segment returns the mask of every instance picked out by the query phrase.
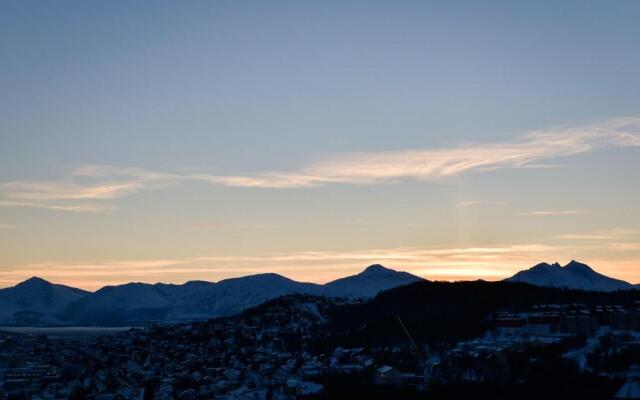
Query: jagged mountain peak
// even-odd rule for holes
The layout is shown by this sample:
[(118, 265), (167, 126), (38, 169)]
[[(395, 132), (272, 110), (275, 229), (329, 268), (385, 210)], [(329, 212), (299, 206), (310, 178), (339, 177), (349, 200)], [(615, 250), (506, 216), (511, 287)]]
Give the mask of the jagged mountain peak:
[(560, 266), (557, 262), (552, 264), (550, 264), (546, 262), (543, 262), (539, 263), (530, 268), (530, 270), (548, 269), (555, 268), (560, 268)]
[(564, 268), (568, 270), (577, 271), (595, 272), (591, 267), (586, 264), (579, 262), (575, 260), (571, 260), (570, 262), (563, 267)]
[(555, 287), (586, 290), (603, 291), (628, 290), (634, 288), (632, 285), (624, 281), (608, 277), (595, 271), (589, 265), (573, 260), (562, 267), (557, 263), (551, 264), (541, 263), (529, 269), (521, 271), (505, 280), (515, 282), (522, 282), (540, 286)]

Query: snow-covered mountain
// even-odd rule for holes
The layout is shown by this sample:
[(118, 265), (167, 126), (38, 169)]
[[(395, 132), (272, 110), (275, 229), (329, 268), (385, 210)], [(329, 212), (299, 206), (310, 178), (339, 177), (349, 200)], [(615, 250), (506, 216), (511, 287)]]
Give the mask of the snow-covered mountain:
[(71, 304), (85, 297), (90, 292), (62, 285), (54, 284), (40, 278), (33, 277), (13, 287), (0, 289), (0, 322), (6, 325), (27, 325), (54, 324), (62, 322), (56, 317), (59, 313)]
[(406, 272), (401, 272), (386, 268), (381, 265), (376, 264), (370, 266), (360, 273), (355, 275), (335, 280), (324, 285), (325, 294), (331, 296), (354, 297), (366, 298), (373, 297), (381, 291), (423, 280), (424, 279)]
[(163, 319), (172, 303), (170, 294), (155, 285), (140, 283), (129, 283), (124, 285), (112, 286), (107, 286), (75, 302), (67, 307), (61, 317), (63, 320), (78, 324), (116, 325)]
[[(372, 297), (381, 291), (418, 281), (423, 279), (405, 272), (400, 272), (374, 264), (358, 274), (344, 278), (322, 285), (295, 281), (274, 273), (261, 274), (223, 280), (218, 282), (192, 281), (182, 285), (133, 283), (105, 287), (93, 293), (58, 285), (53, 285), (41, 279), (33, 278), (12, 288), (0, 290), (0, 325), (13, 325), (18, 321), (14, 316), (28, 314), (32, 319), (34, 325), (63, 324), (84, 325), (121, 325), (138, 324), (153, 321), (171, 322), (204, 319), (232, 315), (267, 301), (287, 294), (298, 293), (339, 297)], [(26, 303), (24, 299), (39, 298), (28, 293), (42, 293), (41, 285), (48, 287), (55, 304), (47, 307)], [(21, 292), (22, 296), (2, 296), (3, 292)]]
[(377, 265), (373, 265), (358, 274), (333, 281), (323, 285), (295, 281), (274, 273), (261, 274), (223, 280), (203, 290), (184, 296), (176, 301), (166, 317), (167, 320), (201, 319), (213, 316), (227, 316), (235, 314), (274, 298), (293, 293), (300, 293), (338, 297), (351, 297), (366, 298), (373, 297), (381, 291), (421, 280), (422, 278), (404, 272), (400, 272)]
[(638, 287), (624, 281), (608, 277), (595, 271), (587, 265), (573, 260), (565, 266), (561, 266), (557, 263), (552, 264), (544, 263), (538, 264), (528, 270), (520, 271), (505, 281), (522, 282), (540, 286), (599, 291), (607, 291), (626, 290), (633, 289)]
[(165, 319), (173, 321), (210, 318), (214, 316), (228, 316), (236, 314), (246, 309), (260, 304), (264, 302), (287, 294), (298, 293), (314, 294), (319, 295), (323, 294), (322, 286), (318, 284), (298, 282), (274, 273), (267, 273), (223, 280), (205, 289), (183, 296), (176, 301)]

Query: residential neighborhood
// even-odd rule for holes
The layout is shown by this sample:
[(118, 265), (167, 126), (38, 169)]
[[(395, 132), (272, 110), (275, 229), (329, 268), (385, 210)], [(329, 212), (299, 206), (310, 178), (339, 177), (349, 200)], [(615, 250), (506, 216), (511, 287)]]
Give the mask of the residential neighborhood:
[(234, 317), (194, 323), (136, 328), (117, 334), (79, 338), (48, 338), (42, 335), (3, 333), (0, 340), (0, 366), (3, 396), (7, 399), (210, 399), (267, 399), (326, 398), (334, 380), (341, 376), (372, 386), (410, 388), (418, 393), (428, 391), (431, 386), (464, 382), (493, 383), (508, 382), (516, 374), (526, 377), (535, 367), (535, 361), (520, 362), (525, 355), (547, 351), (556, 352), (583, 370), (603, 374), (626, 385), (620, 390), (628, 390), (638, 377), (636, 356), (640, 356), (640, 333), (637, 325), (622, 324), (620, 315), (635, 315), (623, 321), (634, 321), (639, 311), (606, 305), (596, 307), (592, 312), (582, 305), (540, 305), (527, 312), (517, 313), (497, 312), (493, 328), (474, 340), (413, 348), (410, 331), (406, 341), (395, 346), (323, 349), (322, 338), (330, 332), (331, 309), (355, 301), (303, 295), (289, 295), (272, 301)]

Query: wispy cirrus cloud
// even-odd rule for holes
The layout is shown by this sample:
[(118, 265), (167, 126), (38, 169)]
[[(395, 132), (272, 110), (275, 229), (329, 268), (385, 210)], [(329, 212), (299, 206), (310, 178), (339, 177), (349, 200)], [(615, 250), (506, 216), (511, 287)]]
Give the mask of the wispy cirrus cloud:
[[(315, 187), (333, 183), (367, 185), (395, 182), (403, 180), (441, 180), (464, 173), (483, 172), (506, 168), (526, 168), (557, 167), (553, 164), (545, 164), (549, 160), (584, 153), (607, 147), (631, 147), (640, 146), (640, 117), (625, 117), (589, 125), (569, 127), (556, 127), (532, 132), (512, 141), (492, 143), (471, 143), (449, 147), (376, 152), (348, 153), (330, 156), (292, 171), (270, 171), (252, 174), (234, 174), (224, 175), (192, 173), (162, 173), (137, 168), (102, 165), (81, 167), (62, 181), (16, 181), (0, 183), (0, 207), (10, 207), (21, 206), (73, 211), (95, 211), (101, 208), (98, 204), (145, 190), (188, 181), (198, 181), (218, 186), (274, 189)], [(75, 203), (88, 201), (92, 204), (79, 207)]]
[(610, 247), (612, 248), (610, 249), (614, 251), (633, 252), (640, 252), (640, 242), (631, 243), (627, 242), (625, 243), (612, 243)]
[(640, 117), (629, 117), (610, 120), (602, 123), (576, 127), (561, 127), (532, 132), (514, 141), (488, 144), (469, 144), (448, 148), (347, 154), (334, 156), (326, 160), (308, 166), (294, 173), (273, 173), (254, 176), (252, 182), (236, 182), (239, 184), (286, 187), (311, 186), (333, 182), (357, 184), (369, 184), (387, 182), (402, 179), (440, 179), (472, 171), (487, 171), (502, 168), (532, 166), (539, 167), (536, 163), (546, 160), (588, 152), (607, 146), (627, 147), (632, 146), (640, 146)]
[(136, 168), (92, 165), (79, 168), (63, 181), (16, 181), (0, 183), (0, 207), (14, 207), (35, 208), (61, 211), (84, 212), (98, 212), (115, 210), (116, 207), (107, 203), (107, 201), (134, 194), (142, 190), (166, 186), (173, 182), (186, 179), (182, 176), (156, 173)]
[(585, 233), (557, 235), (553, 238), (558, 239), (569, 240), (590, 241), (625, 240), (637, 237), (640, 238), (640, 230), (624, 228), (613, 228), (611, 229), (603, 229)]
[(464, 201), (456, 203), (456, 208), (466, 208), (478, 206), (501, 206), (509, 204), (507, 202), (495, 201), (476, 201), (470, 200), (468, 201)]
[(563, 235), (557, 235), (555, 238), (565, 240), (575, 240), (579, 241), (590, 240), (588, 241), (595, 240), (609, 240), (614, 238), (610, 235), (596, 234), (565, 234)]
[(566, 168), (567, 166), (568, 165), (550, 164), (537, 164), (529, 163), (531, 164), (526, 164), (516, 168), (527, 169), (549, 169)]
[(578, 210), (539, 210), (537, 211), (533, 211), (521, 213), (518, 215), (529, 216), (542, 216), (540, 217), (549, 216), (560, 216), (579, 215), (590, 214), (590, 211)]
[(112, 205), (100, 203), (69, 203), (47, 202), (14, 201), (0, 201), (0, 207), (23, 208), (28, 208), (43, 209), (59, 211), (84, 212), (89, 212), (91, 213), (96, 212), (111, 211), (116, 209), (116, 207)]
[(76, 183), (46, 182), (9, 182), (2, 185), (3, 189), (8, 193), (10, 198), (17, 198), (25, 200), (37, 202), (55, 200), (101, 200), (117, 198), (134, 192), (140, 189), (140, 185), (134, 181), (118, 182), (111, 183), (107, 182), (96, 185), (84, 185)]
[(580, 243), (584, 246), (593, 247), (596, 242), (600, 247), (608, 252), (640, 252), (640, 230), (623, 228), (610, 229), (598, 230), (591, 232), (579, 234), (572, 234), (556, 235), (554, 238), (563, 240), (572, 241)]

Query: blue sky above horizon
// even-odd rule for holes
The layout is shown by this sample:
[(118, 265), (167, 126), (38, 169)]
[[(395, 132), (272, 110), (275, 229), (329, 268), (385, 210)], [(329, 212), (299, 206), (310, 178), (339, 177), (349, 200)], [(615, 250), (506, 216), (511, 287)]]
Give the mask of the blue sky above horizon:
[(297, 279), (322, 282), (353, 272), (377, 262), (434, 279), (498, 279), (541, 261), (579, 259), (610, 275), (640, 283), (640, 215), (638, 211), (640, 158), (640, 3), (634, 1), (494, 2), (139, 2), (20, 2), (0, 4), (0, 287), (34, 275), (87, 288), (128, 281), (183, 282), (192, 279), (214, 280), (257, 272), (277, 271)]

